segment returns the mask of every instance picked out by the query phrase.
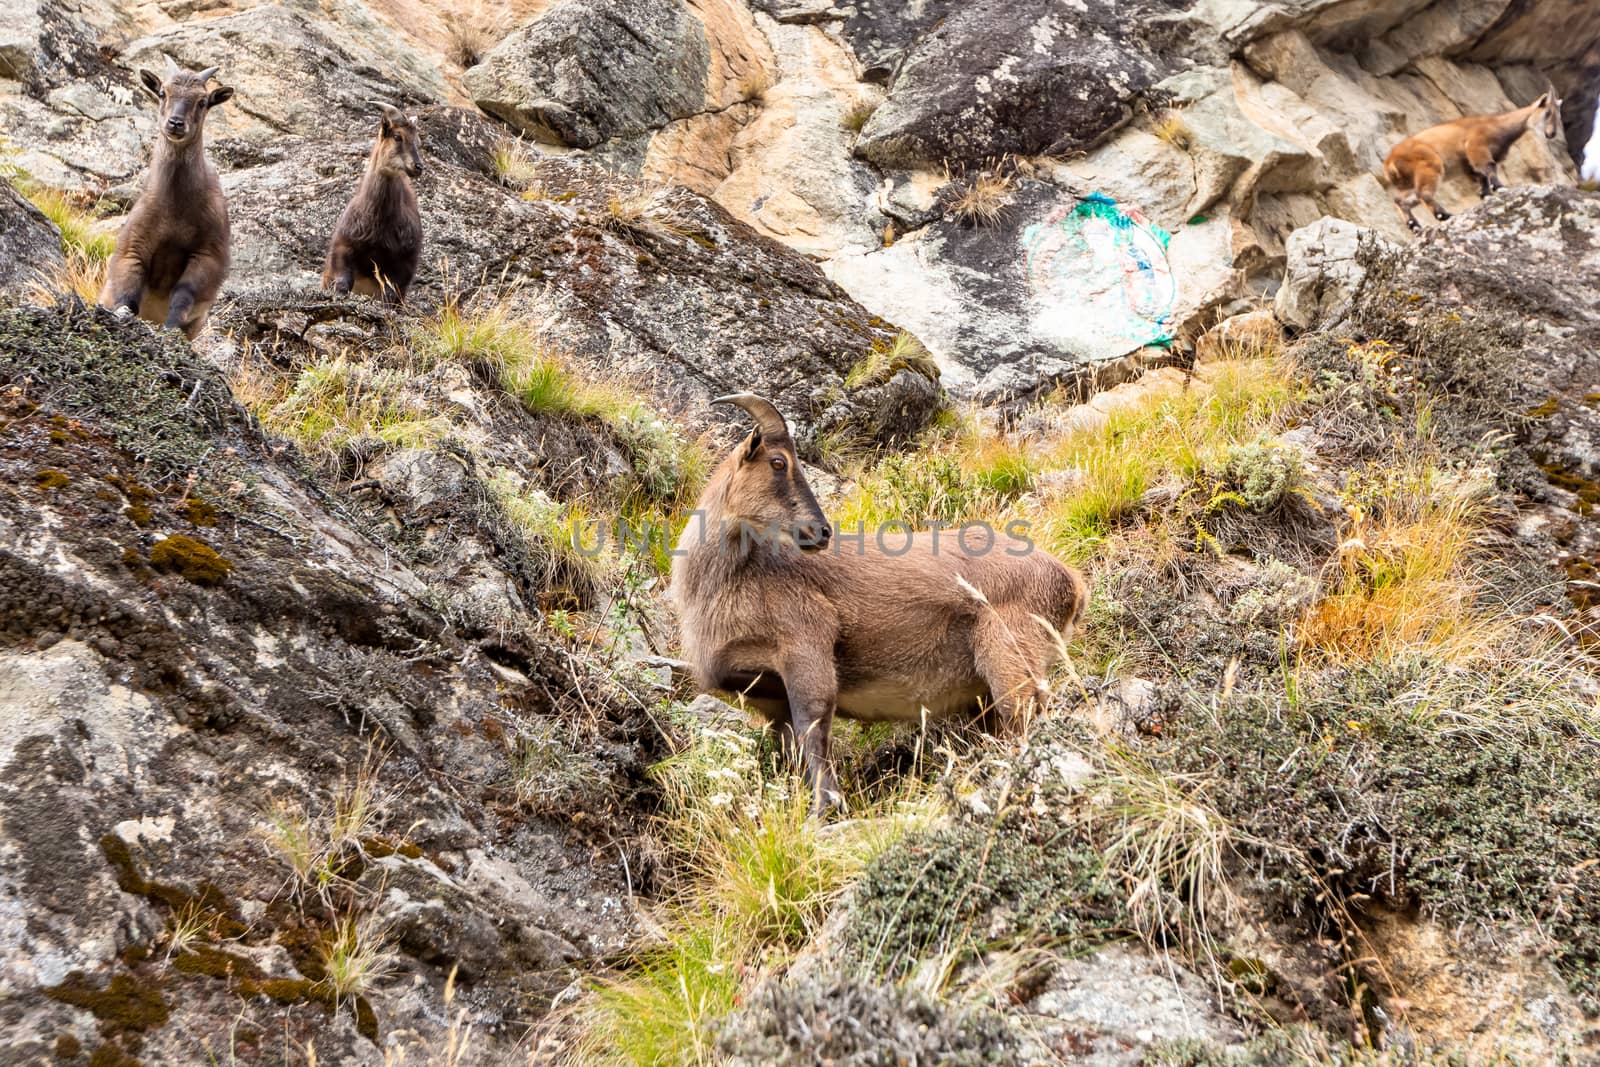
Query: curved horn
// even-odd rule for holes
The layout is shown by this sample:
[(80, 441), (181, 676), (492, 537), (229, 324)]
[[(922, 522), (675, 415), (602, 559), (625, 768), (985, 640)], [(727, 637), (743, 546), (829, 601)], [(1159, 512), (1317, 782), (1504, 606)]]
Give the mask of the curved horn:
[(786, 422), (780, 412), (770, 401), (751, 393), (737, 393), (716, 398), (710, 402), (714, 405), (731, 405), (739, 408), (748, 414), (763, 437), (769, 438), (788, 437), (789, 431)]
[(172, 78), (180, 73), (180, 69), (170, 55), (163, 53), (163, 58), (165, 62), (165, 73), (167, 80), (171, 81)]
[(220, 66), (213, 66), (197, 73), (196, 76), (203, 85), (208, 80), (216, 76), (220, 70)]
[(406, 120), (404, 113), (393, 105), (385, 101), (371, 100), (370, 104), (381, 111), (388, 122), (403, 124)]

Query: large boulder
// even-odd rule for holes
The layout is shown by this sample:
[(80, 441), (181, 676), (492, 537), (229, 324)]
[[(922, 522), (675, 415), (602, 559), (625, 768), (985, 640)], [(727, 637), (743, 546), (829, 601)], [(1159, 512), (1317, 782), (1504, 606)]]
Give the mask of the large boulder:
[(501, 42), (463, 80), (476, 105), (519, 129), (551, 142), (589, 149), (620, 135), (643, 133), (699, 111), (704, 103), (709, 52), (703, 29), (679, 0), (567, 0)]
[(1334, 314), (1344, 310), (1365, 279), (1367, 258), (1378, 246), (1395, 247), (1373, 232), (1340, 219), (1326, 217), (1311, 225), (1294, 231), (1287, 243), (1287, 263), (1285, 277), (1275, 297), (1275, 315), (1285, 325), (1298, 329), (1317, 326)]
[(915, 44), (891, 83), (888, 101), (872, 115), (856, 148), (862, 156), (882, 166), (938, 165), (944, 162), (977, 163), (1009, 154), (1030, 155), (1065, 153), (1089, 148), (1131, 117), (1133, 103), (1170, 71), (1146, 39), (1148, 17), (1162, 12), (1164, 5), (1135, 0), (1086, 5), (1060, 0), (985, 0), (962, 7)]
[(13, 291), (37, 278), (48, 275), (63, 264), (60, 234), (55, 225), (4, 179), (0, 177), (0, 287)]
[(927, 346), (943, 368), (945, 382), (952, 390), (986, 401), (1023, 399), (1085, 372), (1087, 368), (1175, 338), (1172, 314), (1183, 288), (1207, 275), (1186, 278), (1173, 275), (1165, 232), (1105, 197), (1080, 197), (1048, 182), (1021, 178), (1001, 196), (996, 220), (976, 225), (951, 214), (880, 250), (847, 250), (829, 263), (829, 273), (874, 311), (906, 326)]
[(768, 82), (770, 56), (747, 8), (730, 0), (710, 0), (690, 6), (678, 0), (565, 0), (502, 41), (463, 76), (463, 83), (477, 106), (523, 132), (550, 143), (590, 149), (620, 138), (635, 138), (758, 95)]
[(183, 23), (130, 43), (120, 59), (123, 67), (162, 70), (165, 55), (189, 70), (220, 65), (219, 80), (236, 88), (234, 99), (207, 118), (207, 134), (213, 139), (242, 138), (260, 150), (284, 134), (346, 137), (376, 128), (374, 100), (383, 100), (402, 108), (440, 101), (448, 94), (434, 64), (397, 41), (382, 42), (361, 32), (362, 27), (333, 22), (296, 6), (269, 5), (209, 20)]

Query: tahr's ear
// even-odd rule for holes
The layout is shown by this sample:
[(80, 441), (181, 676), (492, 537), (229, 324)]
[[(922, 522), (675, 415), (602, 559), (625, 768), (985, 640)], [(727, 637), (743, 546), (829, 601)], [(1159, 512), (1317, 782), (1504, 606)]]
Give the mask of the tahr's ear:
[(759, 429), (752, 432), (748, 439), (746, 448), (744, 454), (744, 459), (748, 461), (754, 458), (760, 450), (762, 443), (762, 435)]
[(235, 91), (234, 87), (226, 86), (221, 86), (211, 91), (208, 96), (208, 107), (214, 107), (219, 106), (224, 103), (233, 98)]
[(159, 100), (162, 87), (162, 81), (160, 77), (148, 69), (140, 68), (137, 73), (143, 88), (154, 98)]

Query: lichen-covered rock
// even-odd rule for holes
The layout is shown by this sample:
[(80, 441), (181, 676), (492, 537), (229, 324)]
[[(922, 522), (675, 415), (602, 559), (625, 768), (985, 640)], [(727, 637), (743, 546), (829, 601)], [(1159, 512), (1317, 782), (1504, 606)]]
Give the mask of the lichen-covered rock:
[[(43, 310), (0, 305), (0, 733), (0, 922), (0, 967), (9, 993), (0, 1007), (3, 1056), (37, 1059), (65, 1035), (101, 1062), (199, 1062), (243, 1033), (275, 1061), (295, 1055), (309, 1037), (330, 1062), (382, 1063), (380, 1043), (435, 1040), (448, 1023), (437, 1009), (444, 980), (459, 962), (481, 1063), (500, 1062), (530, 1016), (571, 980), (571, 961), (621, 950), (636, 934), (615, 833), (657, 742), (637, 698), (543, 643), (513, 602), (491, 626), (445, 610), (457, 578), (453, 557), (431, 558), (371, 507), (309, 479), (290, 454), (265, 448), (219, 375), (177, 336), (79, 304)], [(519, 806), (515, 763), (524, 731), (538, 732), (543, 752), (587, 768), (586, 792), (556, 814)], [(343, 921), (362, 922), (360, 938), (385, 952), (389, 974), (337, 996), (324, 975)], [(442, 475), (405, 477), (431, 522), (461, 497), (483, 498), (481, 484), (427, 497)], [(607, 811), (605, 859), (591, 857), (584, 811)], [(489, 558), (511, 567), (513, 545), (479, 522), (463, 537), (491, 540)], [(566, 724), (578, 691), (588, 711)]]
[(1359, 287), (1365, 273), (1362, 257), (1363, 243), (1393, 247), (1371, 231), (1344, 220), (1325, 217), (1313, 225), (1294, 231), (1287, 244), (1288, 261), (1284, 280), (1275, 298), (1275, 314), (1285, 325), (1300, 329), (1315, 326), (1340, 310)]
[(567, 0), (504, 40), (463, 77), (476, 105), (525, 132), (555, 143), (590, 149), (615, 137), (649, 131), (703, 109), (710, 50), (701, 24), (680, 0)]
[(236, 88), (235, 98), (208, 116), (206, 134), (211, 141), (241, 137), (260, 151), (284, 134), (349, 137), (376, 129), (375, 99), (405, 108), (440, 99), (447, 93), (434, 65), (397, 41), (381, 45), (355, 27), (319, 17), (316, 7), (267, 5), (214, 19), (183, 23), (131, 43), (119, 59), (126, 68), (164, 69), (162, 56), (170, 56), (185, 70), (220, 65), (219, 80)]
[(937, 165), (945, 161), (973, 164), (1007, 155), (1057, 154), (1089, 148), (1131, 116), (1133, 103), (1169, 71), (1144, 38), (1147, 19), (1165, 6), (1130, 0), (1084, 6), (1057, 0), (994, 1), (962, 6), (913, 46), (891, 84), (888, 99), (871, 117), (856, 148), (859, 154), (882, 166)]

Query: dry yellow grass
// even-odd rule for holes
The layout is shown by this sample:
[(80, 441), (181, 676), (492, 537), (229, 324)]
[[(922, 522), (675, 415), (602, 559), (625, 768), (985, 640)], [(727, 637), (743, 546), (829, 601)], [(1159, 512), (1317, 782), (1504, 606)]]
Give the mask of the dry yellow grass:
[(948, 205), (948, 214), (958, 220), (975, 225), (992, 225), (1003, 217), (1009, 204), (1009, 197), (1014, 188), (1014, 182), (1010, 177), (996, 172), (984, 172), (974, 177)]
[(1476, 547), (1483, 531), (1486, 509), (1483, 486), (1424, 467), (1412, 467), (1383, 487), (1371, 504), (1352, 504), (1338, 551), (1329, 565), (1326, 594), (1308, 610), (1296, 633), (1303, 648), (1319, 651), (1335, 662), (1387, 661), (1425, 650), (1437, 661), (1458, 664), (1477, 661), (1509, 637), (1515, 620), (1479, 611), (1480, 582), (1475, 574)]

